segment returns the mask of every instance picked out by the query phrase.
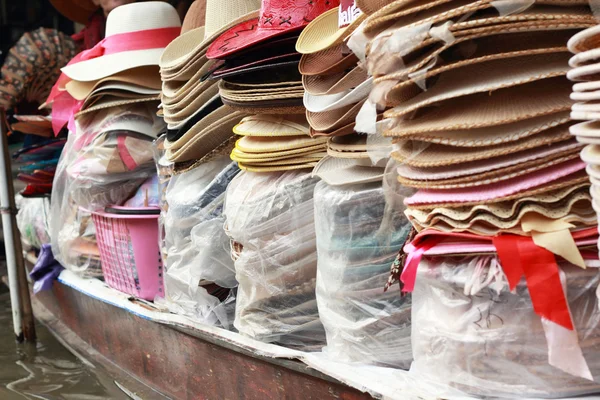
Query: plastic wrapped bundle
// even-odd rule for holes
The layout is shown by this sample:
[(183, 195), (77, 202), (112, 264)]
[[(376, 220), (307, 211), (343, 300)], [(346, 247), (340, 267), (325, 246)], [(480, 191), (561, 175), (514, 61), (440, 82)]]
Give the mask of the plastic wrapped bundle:
[[(492, 256), (423, 259), (419, 266), (416, 284), (413, 294), (412, 333), (414, 360), (412, 371), (428, 374), (443, 382), (474, 395), (512, 398), (567, 397), (600, 391), (600, 384), (568, 374), (548, 364), (548, 346), (541, 318), (535, 313), (524, 279), (512, 294), (501, 268)], [(566, 292), (570, 310), (584, 357), (595, 380), (600, 383), (600, 317), (596, 292), (600, 279), (600, 271), (596, 268), (582, 269), (562, 262), (561, 268), (566, 277)]]
[(236, 310), (235, 327), (241, 332), (258, 340), (277, 343), (306, 351), (318, 351), (325, 343), (324, 329), (319, 319), (315, 293), (317, 259), (314, 220), (313, 193), (316, 182), (307, 172), (292, 172), (260, 174), (242, 171), (231, 183), (227, 191), (225, 209), (227, 228), (234, 242), (236, 277), (239, 283)]
[(19, 211), (16, 218), (18, 227), (25, 244), (37, 249), (41, 249), (42, 245), (50, 243), (49, 227), (50, 209), (50, 199), (45, 197), (24, 198), (18, 194), (16, 197), (16, 204)]
[(172, 311), (184, 314), (209, 324), (217, 324), (229, 329), (233, 320), (235, 305), (233, 295), (229, 295), (230, 289), (236, 287), (234, 263), (231, 258), (230, 241), (223, 228), (224, 222), (223, 209), (226, 187), (239, 171), (237, 164), (230, 161), (228, 156), (220, 156), (193, 169), (172, 177), (166, 191), (167, 206), (162, 218), (165, 231), (165, 246), (167, 257), (165, 280), (166, 304)]
[(77, 132), (70, 134), (58, 164), (53, 184), (51, 211), (51, 230), (52, 248), (55, 258), (66, 268), (86, 276), (96, 276), (100, 274), (99, 253), (96, 245), (94, 229), (88, 211), (101, 209), (109, 205), (120, 205), (132, 196), (145, 180), (156, 173), (153, 161), (152, 139), (165, 125), (155, 118), (155, 111), (148, 105), (135, 104), (120, 107), (116, 107), (87, 114), (77, 119)]
[(408, 369), (412, 360), (410, 333), (411, 296), (401, 297), (398, 290), (383, 291), (389, 276), (390, 269), (410, 230), (410, 226), (401, 211), (390, 214), (388, 229), (381, 227), (386, 204), (381, 183), (336, 187), (319, 181), (315, 190), (315, 220), (318, 254), (317, 287), (316, 291), (320, 318), (327, 332), (327, 347), (323, 350), (337, 361), (356, 362)]

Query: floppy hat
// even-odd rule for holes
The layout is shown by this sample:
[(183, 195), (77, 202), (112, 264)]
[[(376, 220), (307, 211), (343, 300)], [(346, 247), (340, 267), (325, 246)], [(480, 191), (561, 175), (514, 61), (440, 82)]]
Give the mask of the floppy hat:
[(399, 132), (397, 137), (409, 140), (416, 140), (431, 143), (436, 143), (461, 147), (475, 147), (490, 146), (502, 143), (513, 142), (536, 134), (553, 127), (564, 124), (570, 120), (568, 111), (557, 112), (557, 113), (530, 118), (510, 123), (481, 128), (452, 130), (444, 131), (421, 132), (417, 133), (409, 132)]
[(206, 0), (206, 14), (204, 27), (191, 30), (183, 34), (175, 40), (165, 49), (165, 53), (161, 58), (161, 69), (168, 69), (180, 67), (191, 60), (195, 56), (206, 53), (206, 50), (211, 43), (222, 34), (229, 29), (241, 23), (257, 17), (257, 12), (260, 7), (260, 0)]
[(279, 137), (309, 135), (309, 127), (304, 115), (290, 115), (285, 117), (273, 115), (258, 114), (243, 118), (233, 129), (234, 133), (244, 136), (274, 136)]
[(392, 153), (393, 158), (408, 165), (420, 167), (427, 167), (457, 164), (475, 160), (480, 160), (495, 157), (554, 143), (566, 141), (574, 139), (568, 131), (568, 125), (564, 124), (548, 129), (537, 134), (518, 141), (498, 144), (493, 146), (479, 147), (459, 147), (436, 144), (432, 144), (425, 142), (396, 140), (397, 150)]
[[(483, 93), (460, 97), (444, 104), (444, 107), (440, 107), (427, 113), (427, 117), (408, 120), (395, 119), (393, 127), (385, 131), (385, 135), (394, 136), (396, 132), (426, 132), (446, 130), (469, 129), (506, 124), (543, 115), (552, 114), (570, 109), (572, 102), (568, 97), (571, 90), (569, 81), (563, 77), (545, 79), (541, 81), (498, 90), (489, 95), (488, 93)], [(386, 111), (384, 117), (393, 117), (394, 113)]]
[(84, 81), (95, 81), (129, 69), (147, 65), (158, 65), (161, 55), (168, 44), (179, 35), (181, 24), (176, 10), (168, 3), (157, 1), (134, 3), (118, 7), (109, 14), (106, 25), (106, 38), (92, 49), (81, 53), (75, 63), (71, 63), (62, 69), (63, 73), (73, 80)]
[(425, 189), (420, 190), (412, 196), (405, 199), (405, 205), (417, 208), (432, 208), (441, 204), (472, 205), (508, 200), (518, 197), (556, 189), (584, 181), (588, 178), (585, 172), (585, 163), (579, 160), (573, 160), (562, 164), (553, 166), (543, 170), (534, 172), (521, 177), (513, 178), (508, 180), (474, 188), (466, 188), (445, 190)]
[(243, 49), (272, 38), (301, 29), (322, 13), (339, 5), (339, 0), (316, 0), (300, 4), (292, 3), (285, 0), (263, 0), (258, 18), (240, 24), (226, 31), (213, 42), (206, 52), (209, 59), (226, 58)]
[(100, 8), (91, 0), (49, 0), (54, 7), (58, 11), (69, 20), (83, 24), (87, 24), (90, 17)]
[(427, 91), (414, 97), (412, 89), (401, 86), (395, 86), (387, 95), (388, 102), (400, 107), (387, 111), (387, 115), (397, 117), (408, 114), (421, 108), (444, 101), (474, 94), (486, 92), (492, 93), (496, 90), (530, 84), (544, 85), (546, 79), (565, 75), (568, 70), (568, 53), (538, 54), (514, 58), (493, 60), (482, 64), (472, 65), (449, 71), (441, 75), (435, 85)]
[(340, 0), (339, 9), (332, 9), (322, 14), (313, 20), (302, 32), (299, 37), (296, 45), (296, 49), (299, 53), (306, 54), (318, 52), (327, 48), (341, 43), (359, 26), (366, 17), (356, 5), (354, 0)]

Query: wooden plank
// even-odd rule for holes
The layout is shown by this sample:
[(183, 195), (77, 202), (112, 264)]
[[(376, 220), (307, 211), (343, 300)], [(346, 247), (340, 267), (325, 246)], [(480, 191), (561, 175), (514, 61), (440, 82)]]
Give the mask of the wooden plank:
[(250, 355), (245, 351), (227, 348), (216, 343), (198, 338), (168, 326), (147, 320), (126, 311), (85, 295), (56, 281), (52, 291), (39, 293), (36, 298), (57, 318), (78, 337), (104, 356), (145, 384), (174, 399), (255, 399), (259, 400), (278, 399), (337, 399), (350, 400), (367, 399), (371, 397), (312, 370), (300, 362), (260, 358)]

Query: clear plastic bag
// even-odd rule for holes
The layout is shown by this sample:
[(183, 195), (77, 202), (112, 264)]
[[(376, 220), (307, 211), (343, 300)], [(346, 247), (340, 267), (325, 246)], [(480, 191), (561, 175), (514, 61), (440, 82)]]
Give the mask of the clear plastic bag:
[(235, 326), (240, 332), (261, 341), (273, 342), (307, 351), (318, 351), (325, 343), (324, 329), (319, 319), (315, 293), (317, 259), (314, 220), (313, 193), (317, 180), (312, 178), (309, 172), (290, 172), (261, 174), (246, 172), (239, 173), (228, 187), (225, 206), (226, 227), (233, 242), (236, 276), (239, 283), (237, 299)]
[[(488, 268), (498, 263), (490, 256), (423, 259), (419, 267), (415, 289), (413, 293), (412, 332), (413, 351), (415, 360), (411, 371), (434, 377), (441, 383), (446, 383), (473, 395), (513, 398), (567, 397), (600, 391), (600, 384), (568, 374), (548, 364), (548, 346), (541, 318), (535, 313), (524, 279), (517, 287), (515, 293), (510, 293), (502, 268)], [(589, 267), (585, 270), (562, 262), (560, 267), (566, 276), (567, 299), (584, 357), (595, 380), (600, 383), (600, 353), (598, 349), (600, 337), (597, 289), (600, 279), (600, 269)], [(482, 262), (487, 268), (481, 268)]]
[[(165, 232), (164, 245), (167, 256), (165, 275), (165, 283), (166, 301), (170, 309), (210, 324), (218, 324), (226, 328), (230, 327), (233, 320), (235, 303), (233, 295), (227, 296), (231, 289), (237, 286), (234, 266), (230, 251), (230, 241), (223, 228), (224, 223), (223, 208), (226, 187), (239, 171), (237, 164), (230, 161), (228, 156), (220, 156), (193, 169), (172, 177), (166, 190), (166, 206), (162, 216)], [(215, 295), (210, 294), (216, 291)]]
[(77, 133), (70, 133), (57, 167), (53, 184), (50, 227), (52, 248), (55, 257), (65, 268), (86, 276), (101, 276), (100, 259), (95, 237), (95, 232), (89, 212), (110, 205), (120, 205), (132, 196), (142, 183), (155, 173), (151, 138), (160, 127), (150, 108), (143, 106), (129, 105), (95, 113), (87, 114), (77, 120)]
[(410, 330), (411, 296), (401, 297), (398, 290), (383, 291), (389, 276), (390, 269), (410, 230), (410, 225), (400, 211), (390, 215), (391, 220), (386, 229), (382, 227), (385, 205), (385, 198), (381, 183), (335, 187), (319, 181), (315, 190), (315, 221), (318, 253), (317, 296), (320, 318), (327, 332), (327, 346), (324, 350), (333, 360), (386, 366), (408, 369), (412, 361)]
[(18, 227), (22, 237), (23, 244), (37, 249), (41, 249), (42, 245), (50, 243), (49, 227), (50, 209), (50, 199), (46, 197), (32, 198), (25, 198), (20, 195), (16, 195), (16, 205), (19, 211), (16, 217)]

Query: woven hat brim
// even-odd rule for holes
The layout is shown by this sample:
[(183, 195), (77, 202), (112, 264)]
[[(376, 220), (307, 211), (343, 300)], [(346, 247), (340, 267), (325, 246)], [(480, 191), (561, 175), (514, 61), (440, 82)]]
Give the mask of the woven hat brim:
[(311, 162), (309, 163), (293, 165), (271, 166), (267, 167), (253, 166), (249, 166), (243, 163), (238, 163), (239, 169), (250, 172), (266, 173), (271, 172), (279, 172), (295, 170), (306, 169), (310, 169), (314, 168), (317, 164), (317, 162)]
[(311, 54), (342, 43), (365, 19), (366, 15), (362, 14), (347, 26), (339, 29), (338, 22), (339, 9), (335, 8), (322, 14), (309, 23), (303, 30), (298, 39), (296, 45), (296, 50), (302, 54)]
[(84, 0), (80, 1), (70, 0), (50, 0), (51, 3), (55, 8), (58, 11), (69, 20), (80, 23), (85, 25), (89, 22), (89, 18), (100, 8), (94, 4), (91, 0)]
[(134, 68), (106, 78), (95, 81), (84, 82), (72, 80), (66, 84), (65, 88), (76, 100), (83, 100), (91, 94), (95, 90), (107, 84), (118, 83), (132, 84), (153, 89), (160, 89), (160, 78), (158, 74), (158, 70), (156, 66), (145, 66), (147, 67)]
[(142, 103), (147, 102), (159, 102), (159, 96), (150, 96), (137, 99), (121, 100), (102, 102), (100, 104), (96, 104), (77, 113), (75, 116), (77, 118), (88, 113), (108, 108), (111, 108), (125, 105), (130, 104)]
[(382, 181), (384, 174), (384, 168), (376, 167), (370, 165), (370, 161), (337, 158), (325, 157), (317, 164), (312, 172), (313, 176), (317, 176), (330, 185), (335, 186), (340, 186), (356, 184), (363, 184)]
[(292, 124), (283, 117), (264, 115), (258, 115), (245, 118), (237, 125), (233, 129), (234, 133), (244, 136), (275, 136), (279, 137), (309, 135), (309, 126), (305, 119), (301, 116), (296, 117)]

